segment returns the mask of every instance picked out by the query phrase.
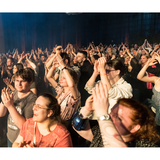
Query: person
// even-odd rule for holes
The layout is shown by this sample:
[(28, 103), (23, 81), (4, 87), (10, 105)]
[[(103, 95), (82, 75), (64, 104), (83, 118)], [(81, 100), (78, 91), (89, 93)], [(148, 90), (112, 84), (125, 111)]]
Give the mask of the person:
[(13, 68), (14, 62), (13, 58), (9, 57), (7, 59), (7, 72), (9, 77), (11, 78), (13, 74)]
[[(3, 81), (7, 86), (8, 87), (13, 91), (16, 89), (14, 88), (12, 82), (13, 84), (13, 77), (12, 75), (11, 82), (10, 79), (8, 77), (3, 79)], [(16, 72), (19, 71), (21, 69), (23, 69), (23, 64), (21, 63), (17, 63), (15, 64), (14, 64), (13, 69), (13, 76)]]
[[(85, 89), (89, 92), (88, 93), (92, 94), (92, 88), (94, 88), (96, 83), (98, 83), (101, 81), (107, 85), (109, 92), (109, 103), (110, 105), (109, 110), (109, 114), (111, 109), (116, 103), (118, 98), (124, 97), (127, 98), (131, 98), (132, 96), (132, 88), (130, 84), (125, 81), (122, 77), (124, 73), (124, 67), (123, 63), (119, 60), (116, 59), (112, 60), (106, 62), (106, 58), (104, 57), (102, 57), (98, 59), (94, 66), (94, 71), (92, 75), (85, 85)], [(100, 76), (101, 80), (96, 82), (96, 78), (100, 73)], [(96, 115), (93, 111), (93, 119), (97, 118), (96, 117)]]
[(13, 147), (72, 147), (72, 140), (70, 134), (63, 124), (61, 124), (60, 109), (60, 105), (59, 105), (57, 100), (52, 94), (48, 93), (44, 93), (38, 97), (33, 107), (33, 111), (34, 113), (33, 117), (27, 120), (23, 125), (17, 138), (14, 142), (12, 146)]
[(32, 110), (33, 104), (35, 101), (37, 97), (35, 94), (30, 91), (30, 87), (32, 80), (32, 78), (29, 71), (24, 69), (21, 69), (15, 73), (14, 79), (15, 87), (16, 90), (10, 94), (10, 90), (9, 88), (5, 89), (7, 88), (2, 89), (1, 97), (2, 101), (0, 104), (0, 117), (2, 117), (6, 115), (9, 112), (7, 124), (7, 133), (8, 143), (8, 147), (11, 147), (13, 142), (14, 142), (17, 137), (19, 133), (19, 129), (21, 129), (23, 124), (26, 120), (27, 119), (32, 117), (33, 116), (33, 112)]
[[(145, 75), (145, 73), (148, 67), (156, 64), (158, 60), (159, 64), (160, 62), (160, 57), (157, 53), (155, 57), (154, 55), (153, 57), (148, 59), (148, 60), (145, 64), (143, 68), (142, 68), (137, 76), (137, 80), (138, 79), (144, 82), (150, 82), (154, 84), (154, 86), (152, 90), (153, 94), (151, 100), (153, 101), (150, 101), (153, 106), (150, 106), (154, 108), (150, 108), (153, 110), (153, 113), (155, 109), (156, 111), (155, 110), (156, 114), (155, 118), (156, 122), (156, 123), (159, 127), (160, 129), (160, 111), (159, 113), (160, 105), (160, 101), (159, 97), (160, 93), (160, 77), (155, 76), (149, 77)], [(148, 100), (150, 100), (149, 98)]]
[(77, 64), (80, 68), (80, 73), (81, 73), (78, 84), (78, 89), (81, 94), (81, 106), (84, 106), (85, 104), (85, 100), (86, 102), (87, 97), (89, 97), (89, 95), (85, 89), (84, 88), (86, 83), (91, 76), (93, 72), (93, 65), (91, 65), (89, 61), (87, 59), (87, 52), (82, 50), (79, 50), (77, 53), (77, 54), (74, 60), (75, 60), (75, 64)]
[[(160, 137), (157, 132), (153, 114), (147, 107), (135, 100), (130, 98), (120, 98), (115, 105), (111, 110), (111, 113), (108, 112), (109, 106), (108, 93), (108, 89), (106, 85), (101, 82), (93, 88), (93, 95), (88, 98), (84, 107), (83, 106), (83, 110), (77, 111), (74, 116), (72, 122), (73, 127), (83, 138), (87, 139), (91, 142), (90, 147), (148, 147), (158, 147), (160, 143)], [(98, 124), (91, 129), (88, 121), (88, 117), (93, 109), (96, 111)]]
[[(59, 46), (56, 49), (56, 61), (53, 61), (52, 67), (50, 69), (47, 75), (47, 78), (48, 80), (56, 90), (57, 94), (58, 103), (60, 104), (61, 108), (61, 118), (65, 121), (67, 121), (71, 119), (73, 114), (77, 109), (80, 103), (81, 96), (78, 90), (77, 86), (78, 80), (78, 76), (75, 71), (66, 67), (64, 62), (60, 55), (61, 49), (63, 47)], [(60, 83), (57, 83), (55, 79), (52, 76), (55, 69), (55, 68), (60, 67), (63, 72), (60, 81)]]

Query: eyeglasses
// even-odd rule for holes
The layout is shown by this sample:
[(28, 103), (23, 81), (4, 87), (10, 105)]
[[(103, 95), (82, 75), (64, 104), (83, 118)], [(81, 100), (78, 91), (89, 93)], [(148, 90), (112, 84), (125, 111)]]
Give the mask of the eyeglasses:
[(114, 70), (110, 70), (106, 69), (107, 74), (108, 73), (112, 71), (116, 71)]
[(48, 108), (44, 108), (42, 107), (38, 104), (35, 104), (34, 102), (33, 106), (39, 109), (44, 109), (48, 110)]

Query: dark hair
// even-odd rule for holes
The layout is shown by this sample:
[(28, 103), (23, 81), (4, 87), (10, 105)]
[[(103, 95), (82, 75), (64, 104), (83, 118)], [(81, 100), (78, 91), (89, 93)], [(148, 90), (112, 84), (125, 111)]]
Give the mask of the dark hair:
[(26, 68), (25, 69), (29, 71), (31, 76), (32, 76), (32, 80), (34, 83), (35, 79), (35, 73), (33, 69), (28, 67)]
[(116, 70), (120, 70), (120, 72), (119, 76), (122, 77), (124, 75), (125, 71), (125, 67), (121, 60), (117, 59), (112, 59), (114, 60), (109, 60), (107, 63), (107, 65), (115, 69)]
[(69, 66), (70, 66), (70, 59), (69, 55), (65, 52), (63, 52), (60, 54), (63, 60), (66, 60), (67, 58)]
[(22, 79), (28, 82), (31, 82), (33, 79), (30, 71), (25, 69), (20, 69), (20, 70), (16, 72), (13, 76), (13, 80), (15, 81), (15, 78), (20, 76)]
[(78, 84), (79, 78), (77, 73), (72, 69), (68, 69), (68, 71), (72, 77), (74, 81), (75, 84)]
[(62, 122), (60, 114), (61, 110), (60, 105), (58, 103), (57, 99), (50, 93), (44, 93), (39, 96), (41, 96), (47, 99), (48, 100), (48, 104), (46, 105), (48, 109), (48, 110), (52, 110), (53, 112), (51, 116), (49, 118), (51, 119), (51, 123), (48, 125), (48, 129), (51, 133), (50, 128), (55, 121), (58, 121), (60, 123)]
[(78, 52), (83, 54), (85, 57), (86, 59), (87, 57), (87, 52), (82, 50), (78, 50), (77, 52), (78, 54)]
[(133, 99), (125, 98), (120, 98), (117, 102), (117, 103), (122, 105), (133, 110), (131, 119), (133, 123), (133, 125), (135, 125), (139, 124), (141, 126), (139, 130), (137, 132), (133, 133), (132, 134), (133, 138), (136, 139), (140, 140), (141, 139), (146, 139), (152, 142), (156, 142), (155, 143), (160, 141), (160, 137), (157, 132), (156, 127), (155, 119), (153, 114), (146, 106), (139, 102)]
[(23, 69), (23, 64), (21, 63), (15, 63), (17, 64), (13, 64), (16, 66), (18, 72), (20, 69)]

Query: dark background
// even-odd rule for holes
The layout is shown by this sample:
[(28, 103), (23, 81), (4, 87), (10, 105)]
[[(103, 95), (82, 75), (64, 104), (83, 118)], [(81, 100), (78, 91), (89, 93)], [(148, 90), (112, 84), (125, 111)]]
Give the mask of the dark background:
[(136, 43), (141, 45), (146, 37), (150, 43), (159, 42), (160, 40), (160, 13), (96, 13), (37, 13), (17, 13), (0, 13), (0, 53), (5, 52), (11, 51), (15, 48), (18, 48), (19, 51), (30, 51), (33, 47), (33, 49), (37, 49), (39, 47), (43, 49), (47, 48), (51, 50), (56, 44), (65, 47), (69, 43), (73, 44), (78, 47), (86, 46), (93, 41), (97, 45), (101, 42), (104, 44), (119, 44), (122, 42), (129, 42), (129, 44)]

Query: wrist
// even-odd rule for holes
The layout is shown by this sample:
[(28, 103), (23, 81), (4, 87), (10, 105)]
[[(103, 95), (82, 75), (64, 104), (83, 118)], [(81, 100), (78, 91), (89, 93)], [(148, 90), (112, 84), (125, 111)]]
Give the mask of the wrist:
[(93, 111), (91, 110), (89, 110), (84, 107), (82, 107), (80, 111), (80, 115), (81, 113), (83, 117), (83, 119), (85, 119), (91, 116), (91, 115)]

